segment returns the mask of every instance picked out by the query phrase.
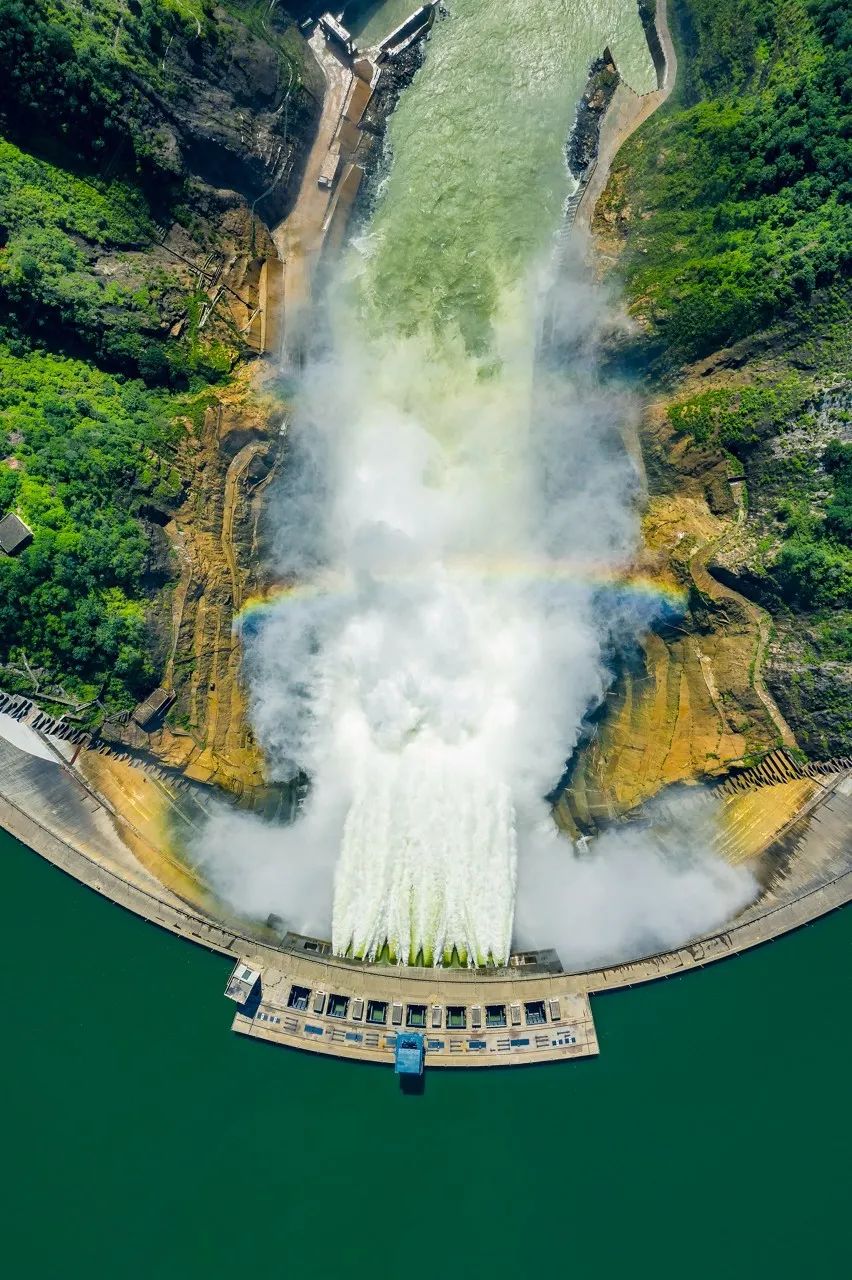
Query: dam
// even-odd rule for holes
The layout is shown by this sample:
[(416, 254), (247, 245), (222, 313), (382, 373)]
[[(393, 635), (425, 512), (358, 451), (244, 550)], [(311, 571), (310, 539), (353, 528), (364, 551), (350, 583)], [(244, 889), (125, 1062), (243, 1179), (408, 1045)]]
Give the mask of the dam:
[[(85, 780), (71, 760), (74, 747), (0, 711), (0, 821), (6, 830), (58, 869), (125, 909), (195, 945), (230, 958), (235, 966), (225, 994), (236, 1001), (232, 1027), (240, 1035), (321, 1055), (391, 1066), (397, 1034), (412, 1027), (425, 1036), (426, 1067), (476, 1068), (570, 1060), (597, 1055), (599, 1049), (592, 1008), (597, 994), (680, 975), (764, 944), (852, 901), (852, 763), (840, 761), (812, 777), (804, 804), (799, 794), (790, 817), (778, 824), (795, 771), (778, 763), (758, 767), (762, 777), (739, 777), (725, 801), (734, 806), (764, 791), (766, 804), (743, 807), (728, 828), (728, 841), (758, 862), (764, 887), (756, 902), (721, 929), (686, 941), (682, 947), (583, 972), (566, 972), (555, 950), (514, 952), (505, 968), (448, 969), (366, 964), (334, 956), (330, 940), (261, 928), (232, 918), (207, 896), (188, 896), (185, 882), (166, 888), (162, 862), (155, 877), (145, 867), (154, 851), (144, 817), (167, 786), (162, 778), (135, 770), (144, 786), (121, 814)], [(181, 805), (180, 793), (166, 791), (172, 804)]]
[[(316, 437), (338, 486), (324, 512), (333, 537), (316, 558), (334, 569), (268, 605), (252, 675), (253, 722), (280, 777), (296, 763), (314, 778), (309, 805), (340, 813), (331, 937), (292, 932), (249, 928), (213, 903), (202, 910), (118, 851), (115, 835), (145, 844), (144, 824), (113, 809), (38, 724), (30, 726), (41, 751), (1, 744), (5, 826), (71, 874), (164, 927), (235, 959), (236, 1032), (313, 1052), (389, 1064), (402, 1030), (423, 1031), (429, 1065), (452, 1067), (531, 1063), (594, 1055), (599, 1050), (589, 1001), (592, 993), (676, 973), (761, 943), (847, 901), (849, 894), (849, 766), (843, 761), (802, 792), (802, 804), (780, 828), (769, 825), (759, 852), (764, 876), (758, 901), (720, 928), (690, 937), (684, 945), (589, 971), (567, 972), (557, 954), (512, 948), (518, 863), (589, 703), (600, 694), (599, 576), (613, 575), (635, 533), (627, 503), (606, 506), (606, 535), (569, 505), (552, 530), (539, 528), (539, 475), (528, 447), (536, 388), (537, 323), (553, 246), (574, 193), (564, 167), (564, 145), (589, 64), (606, 43), (637, 99), (662, 91), (633, 6), (603, 3), (569, 46), (561, 29), (540, 49), (544, 7), (521, 3), (487, 7), (459, 0), (457, 21), (435, 31), (425, 64), (391, 120), (388, 167), (363, 239), (340, 260), (346, 297), (331, 321), (333, 348), (320, 354), (293, 433), (311, 471)], [(475, 90), (493, 72), (484, 52), (496, 21), (506, 100), (483, 107)], [(611, 460), (580, 454), (582, 474), (602, 502)], [(592, 409), (576, 379), (550, 387), (557, 409)], [(549, 726), (554, 689), (561, 698), (557, 737), (525, 739), (524, 715)], [(552, 545), (570, 526), (580, 568), (564, 573)], [(311, 717), (290, 732), (288, 703), (309, 687)], [(629, 490), (629, 469), (615, 463), (616, 489)], [(531, 82), (536, 83), (536, 128), (529, 128)], [(299, 541), (298, 559), (309, 562), (316, 547)], [(451, 146), (453, 165), (444, 164), (436, 138)], [(293, 650), (309, 661), (298, 670), (286, 665)], [(457, 138), (459, 120), (473, 123), (469, 140)], [(239, 974), (257, 975), (246, 993)], [(369, 413), (351, 413), (369, 397)], [(152, 786), (170, 796), (168, 779)]]

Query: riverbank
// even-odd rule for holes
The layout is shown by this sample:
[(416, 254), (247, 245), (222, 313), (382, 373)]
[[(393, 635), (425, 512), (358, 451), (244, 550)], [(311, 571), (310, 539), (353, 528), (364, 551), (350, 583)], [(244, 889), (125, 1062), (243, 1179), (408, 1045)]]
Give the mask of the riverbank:
[[(682, 90), (620, 152), (592, 228), (605, 273), (617, 282), (634, 325), (628, 359), (650, 370), (664, 404), (646, 439), (653, 500), (663, 511), (670, 496), (689, 489), (731, 528), (707, 563), (709, 575), (763, 612), (762, 683), (804, 752), (813, 759), (852, 751), (852, 651), (849, 646), (851, 553), (844, 527), (830, 514), (844, 506), (840, 462), (848, 453), (850, 312), (846, 263), (849, 240), (837, 202), (848, 157), (836, 144), (848, 106), (844, 93), (845, 37), (824, 5), (791, 10), (778, 1), (743, 0), (735, 28), (725, 8), (706, 0), (680, 0), (670, 16), (683, 63)], [(719, 480), (726, 472), (746, 499), (743, 518), (730, 525), (735, 510)], [(721, 680), (720, 695), (746, 723), (755, 718), (734, 687)], [(718, 630), (731, 601), (720, 596), (702, 614)], [(799, 164), (793, 138), (804, 138), (807, 157)]]
[(658, 69), (659, 85), (655, 91), (642, 95), (636, 93), (621, 78), (606, 110), (600, 129), (595, 160), (583, 180), (583, 190), (573, 216), (573, 226), (579, 231), (589, 234), (598, 202), (606, 186), (614, 159), (623, 144), (670, 96), (675, 86), (677, 75), (677, 57), (668, 23), (667, 0), (657, 0), (655, 22), (663, 60), (663, 67)]

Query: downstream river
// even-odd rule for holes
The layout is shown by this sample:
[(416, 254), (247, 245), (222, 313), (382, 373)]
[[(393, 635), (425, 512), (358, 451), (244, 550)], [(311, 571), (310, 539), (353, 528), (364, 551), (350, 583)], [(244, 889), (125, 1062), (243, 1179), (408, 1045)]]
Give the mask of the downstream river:
[(264, 907), (292, 920), (295, 907), (283, 874), (288, 859), (323, 868), (336, 859), (330, 936), (336, 953), (434, 963), (506, 961), (518, 902), (539, 918), (542, 874), (530, 889), (529, 869), (558, 855), (546, 801), (576, 743), (587, 710), (600, 702), (610, 678), (606, 657), (615, 636), (646, 628), (646, 609), (624, 609), (606, 588), (632, 563), (636, 537), (634, 477), (620, 429), (623, 398), (601, 387), (592, 353), (608, 302), (581, 273), (574, 277), (556, 250), (573, 187), (564, 152), (591, 63), (608, 47), (629, 84), (640, 94), (656, 87), (656, 75), (635, 0), (455, 0), (433, 26), (422, 66), (394, 109), (373, 207), (334, 272), (327, 347), (308, 358), (294, 406), (285, 479), (268, 504), (280, 531), (276, 575), (303, 588), (272, 599), (246, 649), (253, 725), (275, 778), (288, 779), (301, 769), (313, 782), (299, 821), (282, 839), (279, 884), (270, 886), (266, 863), (254, 870), (239, 838), (240, 870), (222, 878), (249, 908), (263, 881)]
[(852, 911), (841, 912), (761, 950), (686, 977), (594, 999), (601, 1058), (544, 1068), (428, 1074), (422, 1097), (402, 1096), (390, 1070), (326, 1060), (240, 1039), (228, 1030), (233, 1007), (220, 996), (230, 965), (134, 918), (67, 878), (0, 832), (6, 900), (7, 1031), (1, 1060), (6, 1186), (2, 1202), (4, 1273), (12, 1280), (283, 1276), (326, 1278), (527, 1277), (540, 1273), (568, 1276), (680, 1278), (838, 1276), (846, 1273), (848, 1156), (852, 1135), (847, 1097), (852, 1035)]

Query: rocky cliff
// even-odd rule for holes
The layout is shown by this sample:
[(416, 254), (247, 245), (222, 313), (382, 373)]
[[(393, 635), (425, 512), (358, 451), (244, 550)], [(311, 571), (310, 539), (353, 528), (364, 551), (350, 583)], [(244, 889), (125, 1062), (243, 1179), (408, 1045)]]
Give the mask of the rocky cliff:
[[(0, 42), (0, 188), (4, 248), (0, 256), (0, 355), (8, 364), (0, 432), (0, 506), (18, 511), (34, 531), (33, 546), (2, 564), (0, 684), (37, 697), (49, 710), (101, 731), (104, 741), (240, 794), (262, 786), (262, 768), (243, 715), (233, 618), (255, 579), (257, 501), (278, 459), (285, 406), (262, 360), (268, 337), (268, 280), (281, 265), (269, 231), (291, 208), (319, 115), (325, 81), (288, 8), (247, 3), (170, 5), (164, 0), (103, 1), (96, 6), (2, 0)], [(174, 697), (165, 722), (139, 726), (132, 706), (160, 684)]]
[(782, 5), (679, 0), (668, 8), (678, 45), (679, 77), (673, 98), (620, 150), (592, 221), (600, 271), (620, 280), (634, 328), (613, 358), (645, 378), (650, 403), (640, 432), (647, 479), (646, 552), (652, 572), (675, 578), (688, 592), (689, 606), (680, 628), (651, 635), (636, 669), (623, 674), (572, 768), (573, 793), (564, 796), (559, 812), (568, 827), (633, 806), (666, 782), (719, 773), (783, 743), (821, 759), (850, 752), (852, 574), (847, 513), (851, 476), (848, 299), (844, 268), (849, 242), (839, 247), (850, 150), (831, 141), (849, 108), (842, 91), (849, 46), (824, 3), (797, 4), (794, 19)]

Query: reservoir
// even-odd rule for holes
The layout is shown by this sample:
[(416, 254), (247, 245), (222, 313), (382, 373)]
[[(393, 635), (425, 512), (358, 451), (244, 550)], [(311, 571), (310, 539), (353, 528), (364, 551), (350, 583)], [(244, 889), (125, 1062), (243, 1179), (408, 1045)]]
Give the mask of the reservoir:
[(364, 1278), (404, 1268), (408, 1277), (558, 1275), (687, 1277), (842, 1275), (850, 1121), (847, 1102), (852, 988), (852, 913), (840, 912), (762, 949), (678, 979), (593, 999), (601, 1057), (547, 1068), (429, 1074), (422, 1097), (401, 1095), (393, 1071), (301, 1055), (228, 1034), (232, 1011), (220, 995), (230, 964), (159, 931), (91, 893), (0, 832), (6, 892), (7, 1028), (1, 1062), (6, 1180), (2, 1213), (6, 1275), (34, 1280), (99, 1276), (168, 1278), (258, 1274)]

